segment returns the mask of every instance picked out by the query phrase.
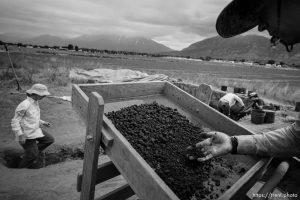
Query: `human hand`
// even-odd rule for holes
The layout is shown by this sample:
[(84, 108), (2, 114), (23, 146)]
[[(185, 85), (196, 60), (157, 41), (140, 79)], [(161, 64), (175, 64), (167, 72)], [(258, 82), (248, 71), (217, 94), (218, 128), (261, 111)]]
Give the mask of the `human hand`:
[(50, 127), (52, 125), (50, 123), (45, 121), (44, 123), (43, 121), (43, 125), (47, 127)]
[(22, 145), (23, 144), (26, 142), (26, 136), (23, 134), (19, 136), (19, 141)]
[(205, 161), (217, 156), (219, 156), (227, 154), (231, 152), (232, 148), (230, 137), (224, 133), (220, 132), (218, 132), (212, 131), (214, 132), (209, 132), (205, 133), (207, 138), (207, 139), (204, 140), (196, 144), (196, 148), (201, 148), (201, 151), (205, 157), (199, 158), (196, 159), (199, 161)]

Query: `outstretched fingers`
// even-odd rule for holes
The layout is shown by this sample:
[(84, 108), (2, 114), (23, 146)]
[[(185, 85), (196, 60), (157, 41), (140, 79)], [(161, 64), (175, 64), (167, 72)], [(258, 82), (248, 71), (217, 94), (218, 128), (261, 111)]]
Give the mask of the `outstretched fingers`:
[(202, 148), (201, 151), (203, 155), (204, 156), (197, 159), (199, 161), (205, 161), (210, 159), (216, 156), (217, 154), (216, 149), (212, 146), (206, 146)]
[(209, 154), (204, 157), (198, 158), (197, 157), (197, 161), (202, 162), (210, 159), (214, 157), (213, 156), (212, 154)]
[(204, 156), (206, 156), (212, 153), (209, 152), (209, 150), (202, 148), (201, 151)]
[(207, 132), (206, 135), (207, 139), (203, 140), (204, 141), (198, 142), (195, 146), (197, 147), (195, 148), (200, 148), (202, 153), (204, 157), (197, 158), (197, 160), (201, 162), (204, 161), (208, 160), (212, 158), (217, 155), (217, 153), (214, 145), (215, 140), (214, 140), (216, 136), (217, 132)]
[(196, 143), (195, 147), (196, 145), (196, 148), (202, 148), (206, 146), (211, 146), (212, 144), (212, 138), (208, 138), (200, 142)]
[(196, 148), (201, 148), (205, 146), (211, 146), (216, 133), (217, 132), (209, 132), (205, 133), (207, 139), (203, 140), (204, 141), (198, 142), (196, 145), (195, 144)]

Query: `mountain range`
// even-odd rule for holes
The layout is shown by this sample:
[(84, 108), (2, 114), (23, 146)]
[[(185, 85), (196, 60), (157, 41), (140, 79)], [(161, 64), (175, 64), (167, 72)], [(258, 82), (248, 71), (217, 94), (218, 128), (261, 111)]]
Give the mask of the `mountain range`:
[(242, 60), (242, 59), (250, 61), (263, 61), (274, 60), (279, 62), (300, 64), (300, 45), (295, 45), (292, 52), (287, 52), (284, 46), (280, 44), (277, 45), (275, 49), (271, 48), (270, 39), (262, 36), (254, 35), (241, 35), (230, 38), (225, 39), (218, 36), (209, 38), (192, 44), (188, 47), (178, 52), (172, 52), (173, 55), (195, 58), (206, 57), (208, 56), (212, 58), (231, 60)]
[(43, 35), (35, 37), (29, 37), (27, 36), (23, 37), (20, 35), (7, 33), (5, 34), (0, 34), (0, 40), (6, 42), (21, 43), (26, 44), (37, 45), (60, 46), (66, 46), (69, 44), (76, 45), (81, 48), (90, 48), (102, 50), (128, 51), (134, 52), (153, 53), (161, 53), (173, 51), (172, 49), (165, 46), (150, 39), (143, 37), (130, 37), (115, 35), (83, 35), (78, 37), (72, 38), (65, 38), (49, 35)]
[(241, 35), (225, 39), (218, 36), (213, 37), (194, 43), (180, 51), (175, 51), (153, 40), (142, 37), (128, 37), (116, 35), (84, 35), (74, 38), (65, 38), (49, 35), (44, 35), (33, 37), (9, 33), (7, 34), (0, 34), (0, 41), (28, 44), (37, 45), (60, 46), (66, 46), (69, 44), (77, 45), (81, 48), (93, 48), (103, 50), (130, 51), (134, 52), (155, 53), (162, 53), (166, 55), (186, 57), (196, 58), (209, 57), (217, 59), (234, 60), (261, 61), (265, 62), (271, 60), (282, 62), (289, 64), (300, 64), (300, 45), (295, 45), (293, 51), (289, 53), (286, 51), (284, 46), (280, 44), (274, 49), (270, 47), (270, 39), (265, 37), (256, 35)]

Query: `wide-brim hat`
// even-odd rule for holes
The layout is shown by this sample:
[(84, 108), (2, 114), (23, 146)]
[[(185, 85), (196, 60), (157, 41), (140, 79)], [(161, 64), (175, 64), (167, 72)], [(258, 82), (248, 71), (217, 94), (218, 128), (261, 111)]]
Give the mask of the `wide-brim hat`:
[(251, 94), (250, 92), (248, 96), (251, 98), (254, 97), (258, 97), (258, 94), (255, 92), (251, 92)]
[(40, 96), (46, 96), (50, 95), (46, 86), (42, 84), (34, 84), (31, 88), (26, 91), (26, 93), (31, 94), (36, 94)]
[(219, 15), (216, 22), (216, 30), (220, 36), (226, 38), (235, 36), (245, 32), (253, 28), (258, 25), (260, 21), (259, 16), (262, 9), (265, 4), (268, 0), (234, 0), (228, 4)]

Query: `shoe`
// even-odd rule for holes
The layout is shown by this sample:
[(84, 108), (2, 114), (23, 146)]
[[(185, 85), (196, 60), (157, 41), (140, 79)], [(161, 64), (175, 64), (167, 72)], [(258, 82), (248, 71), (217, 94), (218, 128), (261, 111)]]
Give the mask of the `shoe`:
[(10, 168), (18, 168), (20, 161), (21, 163), (22, 157), (21, 156), (17, 156), (12, 158), (7, 162), (7, 166)]
[(43, 163), (41, 162), (37, 159), (33, 161), (27, 168), (30, 169), (36, 169), (43, 168)]

